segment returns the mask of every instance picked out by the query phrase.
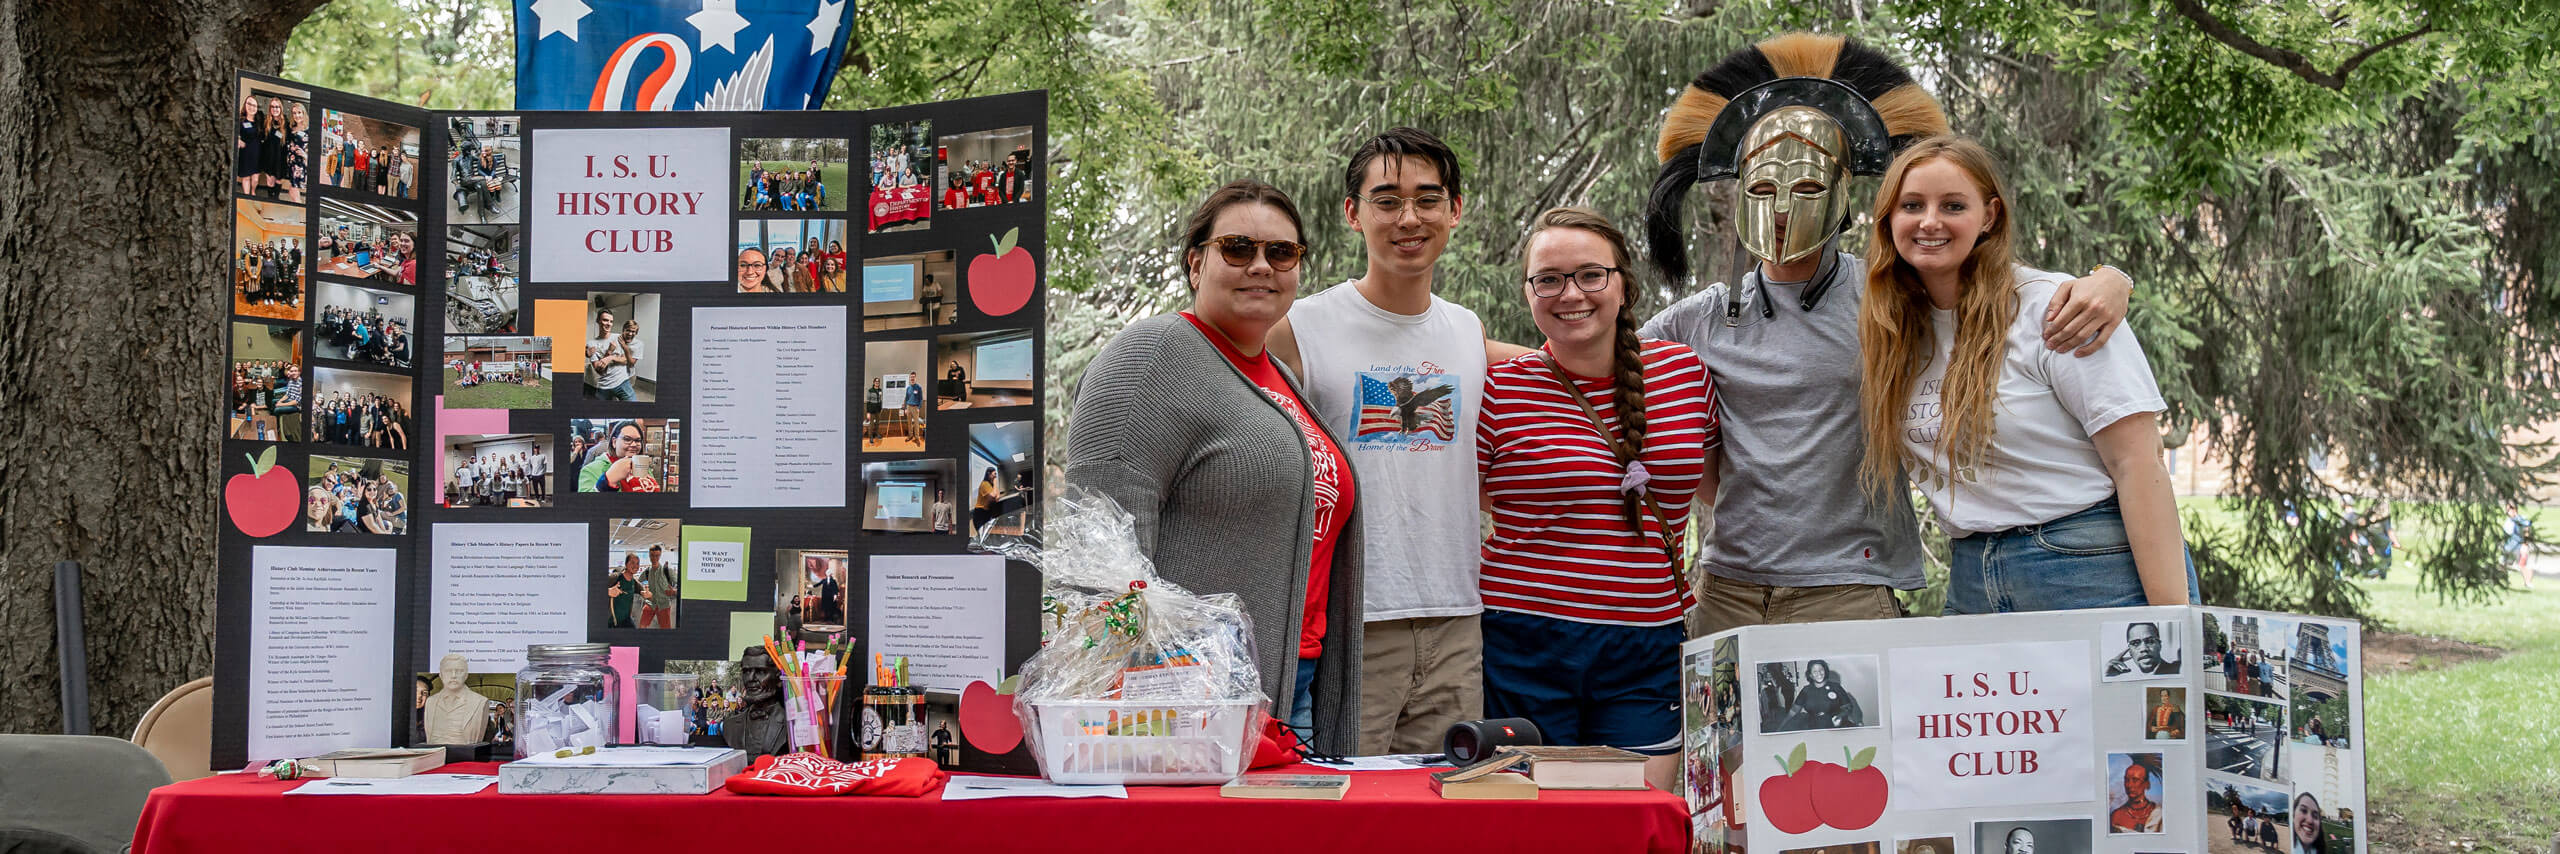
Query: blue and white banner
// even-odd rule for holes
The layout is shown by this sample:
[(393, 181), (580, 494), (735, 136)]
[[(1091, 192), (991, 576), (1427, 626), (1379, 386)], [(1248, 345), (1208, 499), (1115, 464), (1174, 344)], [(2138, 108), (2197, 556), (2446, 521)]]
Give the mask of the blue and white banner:
[(517, 62), (517, 110), (797, 110), (819, 108), (837, 71), (854, 12), (854, 0), (516, 0)]

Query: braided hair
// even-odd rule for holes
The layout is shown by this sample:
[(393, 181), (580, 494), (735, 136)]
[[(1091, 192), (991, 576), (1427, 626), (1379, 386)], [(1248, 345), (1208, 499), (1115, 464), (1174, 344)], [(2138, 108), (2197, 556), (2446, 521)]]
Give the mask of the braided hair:
[[(1638, 286), (1627, 236), (1604, 216), (1584, 206), (1553, 207), (1535, 217), (1527, 238), (1533, 241), (1539, 233), (1552, 229), (1575, 229), (1594, 234), (1607, 241), (1620, 276), (1623, 299), (1616, 318), (1616, 344), (1613, 356), (1613, 406), (1618, 428), (1607, 438), (1621, 466), (1633, 466), (1643, 451), (1647, 428), (1643, 348), (1638, 322), (1642, 289)], [(1641, 494), (1624, 495), (1628, 516), (1640, 529), (1646, 515)]]

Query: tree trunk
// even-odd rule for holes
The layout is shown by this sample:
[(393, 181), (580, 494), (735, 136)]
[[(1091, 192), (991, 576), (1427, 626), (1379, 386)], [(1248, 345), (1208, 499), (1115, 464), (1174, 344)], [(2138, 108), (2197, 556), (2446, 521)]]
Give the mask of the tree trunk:
[(60, 730), (51, 573), (58, 559), (82, 563), (93, 721), (99, 734), (126, 734), (150, 703), (180, 683), (212, 672), (221, 414), (220, 363), (229, 309), (231, 220), (229, 112), (238, 103), (235, 69), (276, 71), (290, 30), (323, 0), (0, 0), (0, 137), (0, 406), (0, 731), (47, 732)]

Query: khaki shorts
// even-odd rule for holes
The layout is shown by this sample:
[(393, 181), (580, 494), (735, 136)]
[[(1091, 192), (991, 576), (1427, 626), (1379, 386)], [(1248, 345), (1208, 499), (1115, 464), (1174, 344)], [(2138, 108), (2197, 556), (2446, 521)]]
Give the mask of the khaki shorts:
[(1447, 730), (1457, 723), (1482, 718), (1483, 701), (1481, 615), (1376, 621), (1364, 623), (1359, 751), (1364, 755), (1437, 753)]
[(1898, 618), (1905, 615), (1891, 586), (1854, 584), (1807, 587), (1777, 587), (1710, 575), (1704, 581), (1699, 595), (1697, 635), (1702, 636), (1741, 626), (1753, 625)]

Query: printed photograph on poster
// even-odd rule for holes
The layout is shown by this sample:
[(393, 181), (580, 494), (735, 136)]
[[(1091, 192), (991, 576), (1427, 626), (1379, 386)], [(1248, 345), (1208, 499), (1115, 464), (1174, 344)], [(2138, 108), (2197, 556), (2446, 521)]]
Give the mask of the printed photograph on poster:
[(416, 200), (421, 182), (421, 134), (418, 128), (331, 109), (326, 112), (326, 123), (321, 133), (320, 174), (322, 185), (402, 199)]
[(417, 270), (417, 213), (391, 207), (328, 198), (320, 200), (320, 226), (314, 241), (316, 272), (322, 275), (365, 280), (373, 284), (415, 286)]
[(470, 226), (448, 228), (446, 328), (447, 333), (482, 334), (517, 334), (519, 321), (520, 231), (518, 227)]
[(2348, 678), (2355, 668), (2346, 639), (2347, 628), (2306, 620), (2298, 624), (2286, 673), (2290, 686), (2290, 739), (2297, 743), (2340, 748), (2354, 748), (2352, 710), (2348, 695)]
[(359, 362), (390, 368), (407, 368), (412, 364), (414, 344), (412, 333), (417, 299), (413, 293), (369, 288), (333, 282), (320, 282), (312, 289), (315, 303), (313, 357)]
[[(974, 538), (983, 533), (1020, 536), (1026, 533), (1027, 513), (1038, 497), (1037, 480), (1040, 462), (1035, 453), (1036, 427), (1031, 420), (970, 424), (967, 481), (971, 486), (968, 534)], [(936, 530), (940, 533), (944, 519), (935, 515)], [(942, 502), (938, 496), (934, 506), (938, 515)]]
[(2291, 823), (2295, 852), (2315, 854), (2352, 854), (2355, 850), (2354, 829), (2351, 813), (2345, 817), (2333, 816), (2313, 793), (2306, 791), (2296, 794), (2292, 802)]
[(708, 660), (667, 660), (662, 663), (662, 672), (695, 675), (691, 717), (697, 736), (718, 737), (722, 732), (722, 720), (738, 703), (738, 675), (734, 663), (723, 659)]
[(609, 628), (676, 629), (681, 590), (678, 584), (681, 522), (676, 519), (648, 518), (616, 518), (609, 523), (605, 593)]
[(2291, 803), (2291, 829), (2295, 835), (2296, 851), (2320, 854), (2354, 854), (2359, 827), (2358, 814), (2364, 804), (2363, 763), (2337, 749), (2295, 744), (2288, 752), (2295, 767), (2314, 770), (2301, 773)]
[(681, 419), (571, 419), (570, 426), (572, 438), (570, 464), (564, 464), (563, 469), (575, 471), (576, 492), (679, 492)]
[(920, 452), (925, 450), (925, 432), (929, 409), (926, 405), (927, 366), (933, 342), (925, 340), (867, 341), (864, 346), (864, 380), (861, 451), (867, 453), (900, 452)]
[(307, 418), (312, 423), (312, 441), (333, 444), (382, 449), (408, 450), (412, 418), (413, 380), (409, 376), (317, 367), (308, 391)]
[(2144, 737), (2146, 741), (2167, 742), (2184, 741), (2187, 737), (2187, 689), (2183, 687), (2149, 687), (2144, 690)]
[(2208, 676), (2219, 676), (2206, 680), (2206, 689), (2263, 697), (2288, 697), (2287, 663), (2295, 625), (2290, 621), (2264, 618), (2255, 615), (2206, 612), (2205, 637)]
[(863, 487), (862, 529), (868, 532), (894, 534), (930, 534), (951, 532), (946, 521), (955, 515), (949, 496), (957, 484), (957, 464), (952, 459), (865, 463), (861, 468)]
[(495, 409), (546, 409), (551, 407), (551, 339), (546, 337), (447, 335), (444, 342), (443, 371), (443, 392), (448, 408)]
[(2106, 657), (2101, 679), (2108, 682), (2162, 679), (2182, 674), (2183, 659), (2180, 640), (2183, 636), (2181, 622), (2174, 620), (2110, 622), (2103, 625), (2099, 640), (2100, 648)]
[(844, 237), (845, 221), (834, 219), (741, 219), (737, 225), (736, 290), (741, 293), (841, 293), (845, 291), (848, 261)]
[(302, 436), (304, 387), (303, 378), (302, 333), (300, 327), (239, 322), (231, 323), (231, 408), (226, 431), (227, 438), (260, 441), (296, 441)]
[(1760, 729), (1763, 734), (1877, 726), (1878, 664), (1875, 655), (1850, 655), (1836, 657), (1759, 663), (1758, 670)]
[(1712, 732), (1714, 749), (1720, 751), (1732, 749), (1740, 744), (1742, 723), (1739, 709), (1742, 702), (1739, 686), (1738, 643), (1736, 638), (1726, 637), (1712, 642), (1712, 688), (1717, 706), (1709, 723)]
[(1956, 854), (1955, 840), (1953, 836), (1942, 835), (1925, 837), (1898, 839), (1893, 854)]
[(410, 717), (410, 744), (466, 744), (485, 741), (498, 745), (497, 751), (511, 753), (513, 741), (513, 711), (516, 695), (515, 673), (466, 673), (469, 662), (463, 656), (447, 655), (439, 671), (414, 673), (412, 686), (416, 697)]
[(820, 138), (748, 138), (740, 141), (738, 165), (739, 211), (844, 211), (851, 174), (848, 140)]
[(1879, 854), (1880, 846), (1878, 842), (1868, 841), (1866, 842), (1846, 843), (1781, 850), (1780, 854)]
[(929, 227), (933, 204), (931, 174), (933, 155), (930, 121), (872, 125), (869, 142), (870, 162), (867, 183), (867, 230), (873, 232), (919, 230)]
[(2284, 707), (2269, 702), (2209, 693), (2205, 697), (2207, 743), (2206, 767), (2213, 771), (2271, 781), (2282, 779), (2281, 747), (2284, 731)]
[(2167, 784), (2164, 774), (2163, 753), (2110, 753), (2108, 760), (2106, 801), (2109, 807), (2107, 833), (2111, 835), (2164, 833), (2165, 820), (2164, 807)]
[(308, 91), (243, 78), (236, 118), (238, 126), (235, 147), (235, 191), (244, 196), (301, 204), (308, 194), (312, 121)]
[(941, 137), (936, 153), (935, 179), (937, 207), (944, 210), (1028, 202), (1034, 200), (1039, 171), (1033, 153), (1033, 128), (1027, 125)]
[(235, 263), (232, 313), (281, 320), (300, 321), (303, 317), (306, 255), (304, 236), (306, 209), (297, 205), (242, 199), (235, 201)]
[(405, 534), (409, 514), (410, 468), (406, 461), (315, 454), (308, 458), (310, 478), (305, 495), (304, 530), (311, 532), (346, 532), (380, 534)]
[(2291, 797), (2288, 791), (2247, 781), (2210, 779), (2205, 782), (2205, 836), (2210, 854), (2260, 854), (2291, 851)]
[(517, 116), (453, 116), (447, 120), (448, 195), (445, 202), (447, 223), (515, 223), (521, 221), (522, 150)]
[(554, 496), (553, 462), (548, 450), (556, 445), (550, 436), (532, 433), (513, 434), (459, 434), (444, 436), (439, 467), (444, 476), (441, 488), (442, 506), (453, 509), (472, 507), (519, 508), (553, 506)]
[(945, 325), (954, 321), (957, 310), (958, 275), (954, 252), (946, 250), (868, 259), (863, 262), (860, 283), (865, 331), (874, 332)]
[(584, 352), (584, 397), (593, 400), (624, 402), (654, 402), (657, 398), (658, 366), (655, 357), (662, 297), (654, 293), (591, 292), (587, 294)]
[(1033, 329), (1015, 329), (941, 336), (935, 339), (931, 363), (935, 370), (932, 400), (936, 410), (1022, 406), (1033, 404), (1037, 369), (1037, 348)]
[(2045, 819), (1978, 821), (1974, 823), (1973, 851), (1979, 854), (2089, 854), (2093, 847), (2092, 822), (2085, 818)]
[(780, 549), (775, 552), (775, 613), (778, 623), (786, 628), (792, 639), (816, 642), (846, 631), (846, 592), (849, 579), (850, 556), (847, 550)]

